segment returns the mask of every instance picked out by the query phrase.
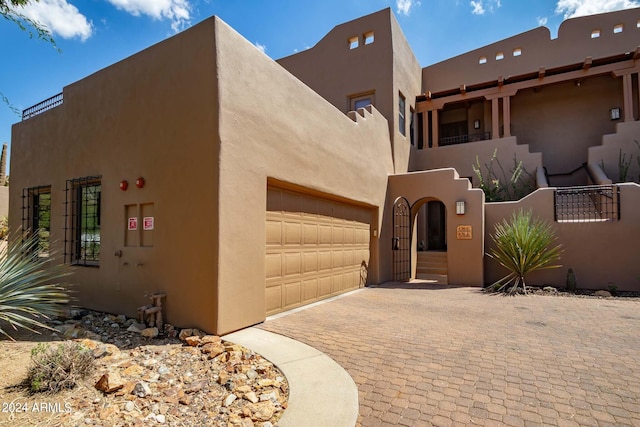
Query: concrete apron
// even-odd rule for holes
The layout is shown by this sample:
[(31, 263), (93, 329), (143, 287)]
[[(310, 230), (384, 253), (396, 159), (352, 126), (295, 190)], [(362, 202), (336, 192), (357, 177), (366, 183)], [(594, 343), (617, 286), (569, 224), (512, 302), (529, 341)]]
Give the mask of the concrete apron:
[(307, 427), (345, 426), (352, 427), (356, 424), (359, 410), (357, 386), (348, 373), (327, 355), (305, 344), (277, 334), (255, 328), (249, 328), (223, 336), (222, 339), (242, 345), (258, 353), (276, 365), (287, 378), (289, 385), (289, 395), (288, 406), (278, 423), (279, 427), (298, 427), (303, 425)]

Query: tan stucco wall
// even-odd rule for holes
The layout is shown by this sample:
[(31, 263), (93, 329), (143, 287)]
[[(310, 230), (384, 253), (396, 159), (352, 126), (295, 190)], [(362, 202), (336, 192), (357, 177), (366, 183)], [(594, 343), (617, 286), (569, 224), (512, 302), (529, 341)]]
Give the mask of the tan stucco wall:
[[(383, 230), (380, 241), (381, 281), (391, 280), (393, 276), (392, 249), (393, 204), (397, 197), (404, 196), (412, 206), (419, 207), (419, 201), (424, 199), (441, 201), (445, 205), (446, 217), (448, 271), (448, 283), (456, 285), (481, 286), (484, 282), (483, 272), (484, 234), (484, 193), (478, 189), (473, 189), (467, 179), (461, 179), (454, 169), (449, 168), (420, 172), (416, 172), (399, 175), (390, 176), (386, 203)], [(473, 234), (471, 240), (457, 240), (456, 231), (459, 225), (471, 225)], [(456, 201), (466, 201), (466, 215), (456, 215)], [(413, 251), (415, 251), (415, 242), (413, 242)], [(412, 214), (417, 215), (417, 208)], [(412, 269), (415, 273), (415, 264)]]
[[(515, 76), (538, 71), (542, 66), (546, 69), (584, 62), (587, 57), (598, 58), (608, 57), (614, 54), (636, 51), (640, 30), (636, 25), (640, 17), (640, 8), (575, 18), (564, 21), (559, 28), (557, 38), (551, 39), (549, 30), (545, 27), (540, 27), (469, 52), (427, 67), (423, 69), (423, 91), (435, 92), (457, 88), (464, 84), (469, 85), (497, 80), (501, 76), (507, 79), (511, 76)], [(614, 34), (613, 27), (619, 24), (625, 25), (622, 33)], [(591, 32), (597, 29), (601, 31), (600, 38), (591, 39)], [(497, 52), (504, 52), (504, 60), (495, 60)], [(523, 54), (513, 57), (513, 50), (519, 48)], [(478, 64), (481, 56), (488, 58), (486, 64)]]
[[(373, 91), (375, 95), (374, 106), (388, 120), (396, 174), (406, 172), (408, 167), (410, 140), (410, 109), (415, 107), (415, 95), (420, 91), (421, 79), (421, 68), (402, 32), (400, 27), (391, 10), (388, 8), (337, 26), (310, 49), (278, 60), (280, 64), (337, 108), (345, 113), (351, 109), (349, 99), (353, 96)], [(401, 135), (398, 129), (398, 93), (404, 94), (406, 101), (406, 136)], [(364, 33), (374, 32), (375, 39), (373, 43), (364, 45)], [(353, 37), (358, 37), (360, 45), (354, 49), (349, 49), (348, 40)]]
[(624, 163), (630, 162), (627, 177), (628, 181), (640, 182), (640, 142), (640, 121), (632, 122), (621, 122), (616, 125), (616, 132), (602, 137), (602, 145), (591, 147), (588, 152), (588, 161), (600, 166), (604, 161), (604, 170), (607, 176), (614, 182), (618, 182), (620, 177), (620, 169), (619, 164), (621, 152), (624, 156)]
[[(538, 90), (531, 89), (519, 91), (511, 100), (512, 134), (517, 136), (519, 144), (528, 144), (532, 152), (541, 152), (549, 174), (570, 172), (587, 161), (589, 146), (600, 145), (603, 135), (614, 132), (616, 122), (610, 120), (609, 109), (622, 105), (622, 78), (614, 79), (610, 75), (582, 80), (579, 87), (573, 81), (546, 86)], [(553, 185), (585, 185), (586, 181), (584, 175), (561, 183), (552, 181)]]
[[(64, 88), (64, 104), (12, 127), (11, 188), (11, 227), (20, 227), (23, 188), (42, 185), (52, 185), (51, 239), (61, 252), (64, 239), (65, 180), (102, 174), (101, 255), (99, 268), (75, 267), (78, 296), (83, 306), (135, 316), (137, 307), (149, 303), (145, 292), (166, 291), (166, 319), (178, 326), (195, 326), (215, 331), (217, 251), (217, 200), (218, 178), (216, 167), (218, 154), (215, 49), (214, 20), (209, 20)], [(155, 228), (152, 247), (124, 247), (125, 224), (125, 204), (154, 203)], [(134, 184), (137, 177), (144, 177), (146, 185), (140, 190)], [(119, 185), (121, 180), (129, 181), (129, 189), (121, 192)], [(123, 250), (122, 258), (114, 256), (116, 250)]]
[[(462, 177), (471, 177), (474, 188), (478, 186), (479, 181), (473, 170), (473, 166), (476, 162), (477, 155), (484, 174), (486, 171), (485, 164), (488, 164), (496, 149), (497, 159), (504, 167), (508, 180), (511, 171), (514, 166), (514, 156), (518, 161), (522, 161), (524, 169), (533, 175), (537, 167), (542, 166), (542, 155), (538, 153), (530, 153), (528, 145), (519, 144), (516, 137), (505, 138), (439, 147), (414, 151), (414, 158), (416, 170), (424, 170), (447, 167), (454, 167)], [(500, 172), (497, 163), (493, 170)]]
[(9, 187), (5, 186), (0, 186), (0, 218), (4, 217), (8, 217), (9, 213)]
[[(563, 245), (564, 251), (559, 262), (563, 267), (531, 273), (526, 284), (539, 286), (548, 284), (553, 286), (564, 287), (566, 283), (566, 277), (569, 267), (574, 270), (579, 288), (590, 289), (608, 289), (609, 285), (615, 285), (619, 291), (640, 291), (640, 265), (638, 261), (637, 243), (640, 239), (640, 224), (637, 211), (640, 206), (640, 184), (622, 184), (620, 188), (620, 221), (597, 223), (554, 223), (554, 188), (540, 189), (518, 202), (485, 203), (486, 223), (486, 250), (489, 251), (493, 244), (489, 236), (495, 231), (495, 224), (505, 218), (509, 218), (514, 211), (531, 209), (536, 216), (550, 223), (555, 230), (557, 242)], [(487, 283), (491, 283), (507, 274), (507, 270), (489, 257), (485, 257), (485, 277)]]
[[(369, 206), (379, 215), (374, 224), (380, 224), (385, 197), (387, 177), (393, 170), (389, 142), (388, 123), (377, 110), (360, 110), (364, 116), (357, 115), (355, 122), (249, 43), (223, 22), (216, 20), (221, 142), (219, 212), (220, 247), (218, 284), (219, 288), (218, 333), (228, 332), (263, 320), (265, 315), (265, 223), (267, 179), (296, 184), (298, 191), (316, 191)], [(378, 281), (377, 240), (372, 237), (372, 256), (369, 275), (372, 284)]]

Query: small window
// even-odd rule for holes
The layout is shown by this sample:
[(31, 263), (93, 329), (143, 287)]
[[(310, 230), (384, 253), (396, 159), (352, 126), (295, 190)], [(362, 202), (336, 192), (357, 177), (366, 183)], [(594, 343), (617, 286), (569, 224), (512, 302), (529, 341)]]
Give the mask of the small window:
[(614, 34), (618, 34), (623, 32), (623, 28), (624, 28), (623, 24), (619, 24), (614, 26), (613, 31)]
[(504, 53), (502, 52), (498, 52), (496, 55), (496, 60), (500, 60), (504, 59)]
[(366, 98), (362, 99), (359, 99), (355, 101), (354, 106), (354, 110), (357, 110), (361, 108), (364, 108), (372, 104), (371, 98)]
[(636, 24), (636, 28), (640, 28), (640, 20), (638, 20)]
[(101, 237), (100, 231), (101, 215), (101, 184), (100, 177), (87, 177), (67, 181), (66, 194), (66, 209), (65, 240), (68, 244), (65, 248), (65, 262), (78, 265), (91, 266), (99, 266)]
[(22, 227), (25, 233), (25, 237), (35, 234), (39, 235), (37, 247), (32, 248), (35, 253), (41, 257), (48, 257), (50, 246), (50, 227), (51, 205), (51, 186), (41, 186), (39, 187), (34, 187), (23, 190), (23, 212)]
[(600, 32), (601, 34), (600, 30), (593, 30), (591, 34), (591, 39), (599, 38), (600, 36)]
[(398, 108), (399, 106), (398, 125), (399, 131), (404, 137), (406, 134), (406, 106), (405, 97), (400, 92), (399, 97), (399, 101)]
[(374, 90), (370, 92), (364, 93), (357, 95), (351, 96), (348, 98), (349, 102), (349, 109), (352, 111), (356, 111), (361, 108), (364, 108), (370, 105), (375, 105), (375, 95)]
[(513, 51), (513, 55), (514, 57), (521, 56), (522, 54), (522, 49), (520, 48), (515, 48)]
[(357, 36), (355, 36), (348, 39), (349, 49), (354, 49), (358, 47), (359, 45), (359, 40)]
[(483, 56), (479, 58), (479, 64), (483, 64), (487, 63), (487, 58)]
[(374, 32), (371, 31), (364, 34), (364, 44), (367, 45), (371, 44), (373, 43), (375, 39), (374, 36)]

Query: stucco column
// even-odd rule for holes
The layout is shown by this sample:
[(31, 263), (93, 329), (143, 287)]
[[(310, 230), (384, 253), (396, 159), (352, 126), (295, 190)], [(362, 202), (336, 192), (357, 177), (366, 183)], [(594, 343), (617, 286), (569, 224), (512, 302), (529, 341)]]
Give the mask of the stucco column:
[(439, 125), (438, 110), (436, 109), (432, 111), (432, 134), (433, 146), (434, 148), (439, 146)]
[(633, 110), (633, 104), (632, 81), (632, 74), (626, 74), (622, 76), (623, 82), (623, 99), (624, 121), (634, 121)]
[(429, 127), (428, 128), (429, 120), (429, 112), (427, 111), (423, 111), (425, 112), (421, 113), (422, 119), (422, 136), (421, 134), (423, 144), (422, 149), (426, 149), (430, 147), (428, 147), (429, 135), (428, 131)]
[(506, 96), (502, 98), (503, 100), (503, 117), (504, 129), (503, 136), (505, 137), (509, 137), (511, 136), (510, 127), (510, 96)]
[(492, 139), (500, 138), (499, 123), (499, 98), (494, 98), (490, 101), (492, 101)]

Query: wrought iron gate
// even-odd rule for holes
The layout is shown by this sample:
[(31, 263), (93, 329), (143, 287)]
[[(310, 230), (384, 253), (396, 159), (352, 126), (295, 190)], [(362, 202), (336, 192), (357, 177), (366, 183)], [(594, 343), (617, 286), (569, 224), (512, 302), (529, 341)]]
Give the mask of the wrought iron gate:
[(401, 196), (394, 201), (393, 210), (393, 234), (392, 241), (393, 263), (393, 273), (394, 281), (398, 281), (405, 282), (409, 280), (411, 275), (411, 218), (411, 207), (407, 199)]

